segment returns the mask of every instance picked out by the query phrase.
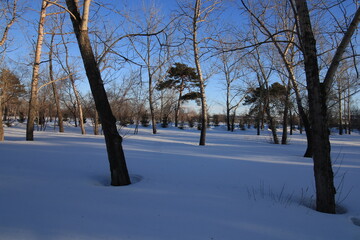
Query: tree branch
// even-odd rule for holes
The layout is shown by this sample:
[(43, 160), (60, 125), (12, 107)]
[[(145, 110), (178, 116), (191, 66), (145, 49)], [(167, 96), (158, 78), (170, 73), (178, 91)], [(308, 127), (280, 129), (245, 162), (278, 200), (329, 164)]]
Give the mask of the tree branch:
[(329, 92), (333, 81), (334, 80), (334, 76), (341, 60), (342, 56), (345, 51), (346, 47), (349, 45), (351, 38), (358, 26), (360, 21), (360, 8), (358, 8), (350, 24), (350, 25), (345, 33), (341, 42), (337, 49), (333, 58), (331, 62), (331, 64), (327, 72), (323, 82), (323, 85), (326, 92)]

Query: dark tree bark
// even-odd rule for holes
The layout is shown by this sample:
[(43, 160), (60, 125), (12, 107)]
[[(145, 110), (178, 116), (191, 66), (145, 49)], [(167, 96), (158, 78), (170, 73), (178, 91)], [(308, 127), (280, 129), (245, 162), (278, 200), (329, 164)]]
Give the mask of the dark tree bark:
[(329, 138), (329, 132), (327, 120), (327, 107), (326, 103), (327, 97), (323, 84), (320, 83), (318, 63), (317, 60), (316, 41), (313, 33), (307, 4), (305, 0), (295, 0), (298, 15), (300, 32), (299, 35), (300, 40), (304, 57), (304, 61), (308, 94), (310, 119), (312, 128), (312, 139), (315, 148), (313, 152), (314, 171), (316, 190), (316, 210), (321, 212), (330, 213), (335, 213), (335, 197), (336, 191), (334, 185), (333, 173), (330, 154), (331, 148)]
[(98, 116), (99, 118), (97, 110), (95, 110), (94, 123), (94, 135), (99, 135), (99, 127)]
[(96, 108), (99, 114), (103, 128), (110, 167), (111, 177), (111, 185), (116, 186), (126, 185), (130, 184), (130, 180), (127, 168), (124, 154), (122, 146), (122, 138), (117, 131), (116, 120), (112, 113), (98, 66), (94, 56), (89, 37), (87, 24), (88, 18), (88, 13), (90, 5), (90, 1), (84, 1), (84, 15), (81, 17), (75, 0), (66, 0), (66, 3), (71, 14), (71, 19), (82, 57), (86, 73), (95, 102)]
[(308, 9), (306, 0), (295, 0), (295, 7), (298, 18), (298, 34), (304, 57), (304, 63), (306, 76), (311, 124), (312, 130), (312, 136), (314, 147), (313, 152), (314, 170), (316, 190), (316, 207), (317, 211), (328, 213), (335, 213), (335, 198), (336, 190), (334, 186), (333, 173), (331, 161), (331, 147), (329, 137), (327, 106), (327, 99), (334, 80), (334, 76), (344, 53), (360, 21), (360, 8), (357, 9), (354, 16), (337, 49), (326, 74), (323, 82), (320, 82), (319, 70), (318, 66), (316, 48), (316, 42), (313, 33)]
[[(289, 81), (287, 85), (287, 87), (284, 106), (283, 123), (283, 130), (281, 144), (287, 144), (287, 137), (288, 131), (287, 133), (288, 123), (289, 114), (290, 102), (290, 91), (291, 87), (290, 78)], [(290, 117), (291, 119), (291, 115), (290, 113)], [(292, 127), (291, 125), (290, 128)]]
[(185, 80), (182, 77), (181, 79), (181, 83), (179, 89), (179, 94), (176, 107), (175, 110), (175, 127), (178, 127), (179, 116), (181, 105), (182, 97), (184, 89), (184, 87), (185, 83), (184, 85)]

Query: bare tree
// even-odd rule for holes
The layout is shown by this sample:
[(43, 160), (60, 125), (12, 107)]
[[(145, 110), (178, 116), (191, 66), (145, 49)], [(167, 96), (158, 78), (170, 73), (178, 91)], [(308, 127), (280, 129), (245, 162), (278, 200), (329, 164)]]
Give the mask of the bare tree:
[(204, 75), (201, 62), (204, 52), (200, 52), (200, 46), (207, 43), (211, 33), (207, 31), (208, 37), (203, 37), (200, 33), (200, 26), (204, 27), (209, 20), (210, 22), (210, 15), (220, 6), (221, 2), (220, 0), (207, 0), (203, 1), (199, 0), (195, 0), (194, 5), (182, 6), (182, 10), (184, 14), (190, 21), (189, 27), (188, 31), (190, 32), (189, 36), (192, 46), (193, 57), (198, 77), (199, 77), (199, 84), (201, 107), (201, 117), (200, 121), (201, 125), (201, 131), (199, 145), (206, 145), (206, 130), (208, 123), (208, 109), (205, 88), (205, 83), (206, 79)]
[(53, 4), (49, 4), (46, 0), (42, 0), (38, 29), (37, 36), (37, 41), (35, 49), (35, 57), (32, 68), (33, 70), (31, 84), (31, 88), (29, 106), (26, 133), (26, 141), (34, 141), (34, 122), (36, 117), (37, 105), (38, 84), (39, 82), (39, 74), (41, 59), (41, 55), (42, 49), (45, 33), (44, 28), (46, 15), (46, 8)]
[(271, 17), (276, 19), (281, 18), (275, 22), (273, 27), (275, 31), (271, 31), (270, 24), (266, 24), (264, 20), (270, 16), (264, 16), (267, 11), (266, 6), (261, 10), (259, 14), (256, 13), (242, 0), (242, 5), (252, 18), (252, 25), (260, 30), (260, 32), (266, 36), (274, 46), (281, 59), (282, 63), (286, 70), (289, 79), (295, 92), (296, 102), (298, 107), (298, 111), (305, 129), (307, 140), (307, 146), (304, 157), (312, 157), (312, 132), (309, 120), (302, 102), (302, 98), (295, 75), (295, 67), (297, 64), (295, 61), (294, 47), (296, 44), (294, 40), (295, 36), (295, 24), (292, 18), (291, 20), (292, 12), (287, 4), (280, 4), (277, 6), (277, 15)]
[(56, 83), (54, 79), (53, 64), (54, 44), (55, 33), (54, 31), (51, 35), (51, 39), (49, 47), (49, 75), (51, 83), (53, 93), (56, 107), (56, 113), (58, 120), (59, 132), (64, 132), (63, 118), (61, 109), (60, 104), (60, 100), (58, 92), (56, 85)]
[(237, 84), (244, 75), (243, 70), (245, 68), (242, 61), (242, 56), (239, 55), (238, 52), (226, 52), (224, 51), (218, 55), (220, 62), (217, 66), (222, 74), (225, 81), (226, 95), (226, 115), (227, 131), (233, 131), (234, 127), (231, 120), (231, 115), (234, 116), (236, 111), (239, 106), (245, 95), (245, 91), (241, 87), (239, 84)]
[(81, 131), (82, 134), (86, 134), (84, 123), (83, 108), (81, 102), (81, 97), (79, 92), (77, 89), (75, 82), (75, 71), (71, 65), (69, 59), (69, 52), (67, 44), (63, 33), (62, 32), (61, 36), (65, 51), (65, 65), (61, 64), (62, 69), (64, 70), (69, 77), (73, 91), (74, 95), (75, 95), (76, 103), (79, 119), (79, 124)]
[(66, 2), (78, 44), (82, 57), (87, 76), (94, 99), (96, 107), (100, 117), (104, 133), (110, 167), (111, 177), (111, 185), (115, 186), (126, 185), (130, 184), (130, 179), (127, 168), (122, 145), (122, 138), (119, 134), (116, 125), (116, 120), (112, 113), (101, 76), (98, 64), (96, 61), (91, 45), (88, 30), (89, 13), (90, 9), (91, 0), (84, 0), (82, 9), (83, 11), (81, 16), (80, 14), (80, 10), (76, 0), (66, 0)]
[[(11, 27), (15, 22), (17, 18), (17, 0), (13, 0), (10, 5), (8, 1), (4, 6), (4, 11), (2, 11), (4, 15), (4, 19), (6, 19), (5, 23), (5, 27), (3, 30), (1, 37), (0, 43), (0, 47), (4, 46), (5, 43), (8, 37), (8, 34)], [(2, 92), (0, 89), (0, 141), (4, 141), (4, 136), (3, 121), (2, 123), (3, 115), (2, 96)], [(7, 13), (11, 12), (10, 13), (10, 14)]]
[[(160, 15), (158, 8), (153, 4), (148, 7), (144, 6), (145, 24), (137, 24), (136, 28), (145, 34), (134, 36), (128, 38), (136, 54), (140, 59), (139, 65), (146, 69), (146, 73), (148, 84), (148, 100), (150, 111), (153, 134), (157, 134), (155, 107), (155, 101), (154, 90), (159, 79), (155, 78), (159, 75), (160, 70), (170, 61), (168, 47), (169, 45), (169, 35), (164, 27), (164, 19)], [(159, 77), (164, 78), (165, 74)]]
[(334, 184), (333, 174), (330, 151), (330, 145), (328, 123), (327, 102), (331, 86), (334, 80), (334, 76), (344, 53), (360, 21), (360, 8), (358, 8), (350, 24), (345, 32), (341, 41), (337, 48), (330, 65), (322, 82), (320, 80), (319, 68), (316, 42), (313, 31), (308, 6), (306, 0), (295, 0), (292, 4), (297, 17), (298, 36), (303, 54), (307, 85), (309, 106), (309, 111), (313, 133), (313, 137), (314, 149), (313, 154), (314, 170), (316, 190), (316, 207), (317, 211), (328, 213), (336, 213), (335, 197), (336, 191)]

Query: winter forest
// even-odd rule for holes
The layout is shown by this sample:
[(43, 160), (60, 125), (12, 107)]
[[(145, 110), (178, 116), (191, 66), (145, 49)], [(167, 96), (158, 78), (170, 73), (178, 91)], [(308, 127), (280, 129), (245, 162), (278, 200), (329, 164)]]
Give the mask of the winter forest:
[(360, 239), (360, 123), (359, 36), (360, 6), (358, 0), (171, 0), (167, 1), (43, 0), (32, 1), (14, 0), (0, 0), (0, 204), (0, 239), (313, 239)]

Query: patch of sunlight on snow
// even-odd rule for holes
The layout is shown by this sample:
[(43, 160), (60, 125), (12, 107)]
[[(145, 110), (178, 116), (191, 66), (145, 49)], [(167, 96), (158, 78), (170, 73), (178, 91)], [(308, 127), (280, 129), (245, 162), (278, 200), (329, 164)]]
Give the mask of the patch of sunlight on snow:
[(135, 136), (137, 137), (132, 137), (133, 139), (147, 141), (154, 142), (171, 143), (179, 143), (188, 145), (192, 145), (194, 146), (198, 145), (198, 144), (194, 142), (184, 141), (170, 139), (165, 137), (161, 138), (156, 138), (153, 136), (145, 137), (147, 136)]

